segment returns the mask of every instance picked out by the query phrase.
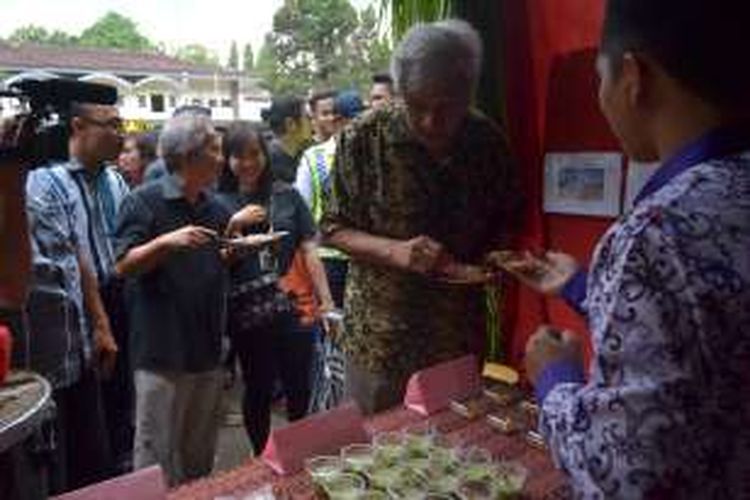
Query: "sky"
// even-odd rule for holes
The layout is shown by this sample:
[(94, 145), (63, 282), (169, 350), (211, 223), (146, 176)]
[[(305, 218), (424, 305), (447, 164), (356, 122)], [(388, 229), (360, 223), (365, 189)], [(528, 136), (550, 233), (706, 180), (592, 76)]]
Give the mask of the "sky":
[[(131, 18), (137, 23), (141, 32), (154, 42), (166, 42), (168, 49), (189, 43), (200, 43), (218, 52), (222, 61), (226, 60), (232, 40), (236, 40), (241, 51), (244, 43), (251, 42), (256, 56), (266, 33), (271, 30), (274, 12), (283, 4), (283, 0), (0, 0), (0, 37), (6, 37), (17, 28), (29, 24), (36, 24), (51, 30), (58, 29), (73, 34), (78, 34), (108, 11), (112, 10)], [(371, 4), (374, 0), (349, 0), (356, 8), (361, 9)]]

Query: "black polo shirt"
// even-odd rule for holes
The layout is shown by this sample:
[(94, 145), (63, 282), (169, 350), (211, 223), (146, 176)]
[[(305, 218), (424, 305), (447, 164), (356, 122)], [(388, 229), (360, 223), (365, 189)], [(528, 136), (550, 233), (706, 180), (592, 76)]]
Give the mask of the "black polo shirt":
[(274, 179), (291, 184), (295, 183), (297, 169), (299, 162), (299, 155), (293, 156), (289, 155), (283, 148), (280, 141), (274, 139), (269, 145), (270, 164)]
[[(211, 244), (201, 248), (176, 251), (166, 256), (155, 269), (128, 279), (127, 294), (131, 324), (131, 343), (134, 369), (142, 369), (196, 372), (214, 369), (220, 363), (221, 340), (224, 324), (227, 283), (227, 271), (220, 257), (218, 244)], [(208, 192), (203, 193), (195, 204), (189, 203), (184, 197), (179, 176), (173, 174), (142, 186), (127, 196), (122, 204), (116, 235), (118, 261), (131, 249), (148, 242), (161, 235), (188, 225), (199, 225), (222, 233), (230, 216), (227, 210)]]

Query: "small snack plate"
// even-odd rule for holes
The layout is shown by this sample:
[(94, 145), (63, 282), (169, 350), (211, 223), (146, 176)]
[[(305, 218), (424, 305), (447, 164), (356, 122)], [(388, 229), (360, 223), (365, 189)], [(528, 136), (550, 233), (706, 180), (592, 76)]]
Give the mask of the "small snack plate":
[(504, 434), (509, 435), (521, 430), (515, 419), (508, 415), (492, 414), (487, 416), (487, 421), (490, 426)]
[(488, 385), (483, 390), (483, 394), (495, 403), (504, 407), (509, 407), (522, 399), (523, 395), (521, 391), (515, 386), (503, 383)]
[(546, 450), (547, 446), (545, 441), (542, 435), (538, 432), (534, 430), (527, 431), (526, 438), (526, 443), (533, 447), (540, 450)]
[(493, 405), (492, 401), (486, 398), (483, 398), (481, 394), (477, 394), (461, 400), (454, 400), (450, 402), (450, 409), (454, 412), (470, 420), (475, 419), (485, 414), (492, 409)]

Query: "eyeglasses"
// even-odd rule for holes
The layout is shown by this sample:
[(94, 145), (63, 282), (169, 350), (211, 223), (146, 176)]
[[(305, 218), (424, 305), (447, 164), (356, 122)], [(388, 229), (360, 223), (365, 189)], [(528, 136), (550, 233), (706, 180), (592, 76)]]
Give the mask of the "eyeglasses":
[(82, 119), (87, 122), (98, 126), (111, 129), (119, 132), (124, 130), (124, 122), (119, 118), (112, 118), (108, 120), (99, 120), (89, 117), (85, 116), (81, 116)]

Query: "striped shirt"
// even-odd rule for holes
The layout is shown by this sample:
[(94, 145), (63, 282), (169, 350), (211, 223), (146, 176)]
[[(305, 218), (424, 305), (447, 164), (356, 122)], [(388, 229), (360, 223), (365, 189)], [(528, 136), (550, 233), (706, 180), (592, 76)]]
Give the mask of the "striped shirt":
[(121, 177), (109, 167), (103, 169), (90, 180), (78, 161), (30, 171), (26, 187), (26, 203), (32, 250), (32, 285), (26, 310), (28, 322), (26, 332), (18, 339), (14, 348), (15, 365), (34, 369), (47, 376), (55, 388), (69, 386), (79, 379), (82, 367), (92, 359), (93, 339), (85, 312), (78, 256), (79, 252), (90, 261), (101, 281), (112, 274), (114, 262), (110, 239), (114, 224), (111, 218), (117, 211), (127, 188)]
[(106, 166), (92, 174), (77, 160), (73, 159), (68, 162), (52, 169), (62, 181), (64, 188), (76, 202), (79, 223), (76, 227), (81, 247), (96, 273), (100, 283), (105, 283), (114, 273), (115, 258), (112, 242), (121, 203), (129, 191), (127, 184), (115, 169)]

